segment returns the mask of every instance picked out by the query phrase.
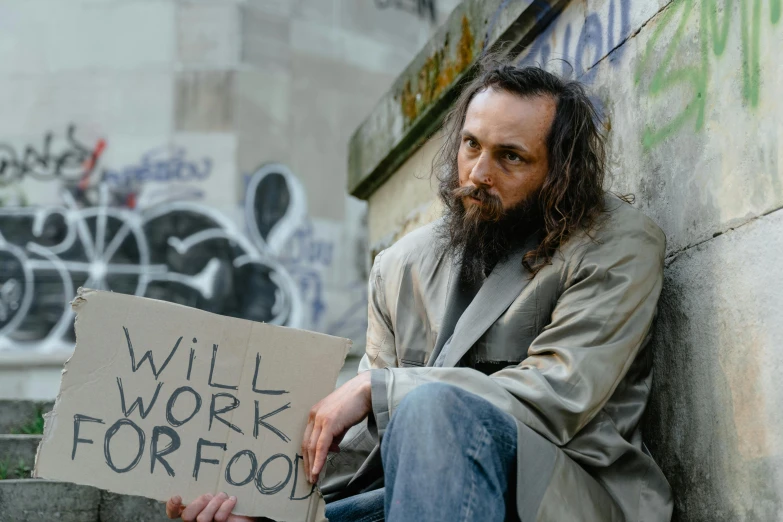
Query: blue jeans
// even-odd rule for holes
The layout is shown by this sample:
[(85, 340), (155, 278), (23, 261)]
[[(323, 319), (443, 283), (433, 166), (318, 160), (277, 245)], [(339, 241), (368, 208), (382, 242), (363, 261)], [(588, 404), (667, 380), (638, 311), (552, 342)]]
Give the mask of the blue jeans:
[(477, 521), (500, 522), (516, 519), (514, 501), (515, 491), (517, 428), (512, 418), (480, 397), (450, 385), (430, 383), (419, 386), (406, 396), (395, 412), (382, 440), (381, 449), (385, 481), (385, 488), (336, 501), (327, 505), (326, 514), (330, 522), (375, 522), (385, 520), (389, 522)]

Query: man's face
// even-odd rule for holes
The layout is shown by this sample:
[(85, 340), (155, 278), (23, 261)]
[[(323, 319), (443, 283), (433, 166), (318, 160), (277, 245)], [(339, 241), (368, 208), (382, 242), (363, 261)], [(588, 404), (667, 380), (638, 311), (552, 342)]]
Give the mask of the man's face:
[(492, 209), (494, 199), (494, 207), (502, 207), (502, 211), (507, 211), (526, 201), (541, 189), (548, 171), (548, 157), (546, 139), (553, 121), (556, 108), (554, 98), (547, 96), (522, 97), (500, 90), (489, 88), (475, 95), (469, 104), (461, 134), (461, 141), (457, 160), (460, 190), (463, 204), (468, 214), (483, 215), (485, 219), (499, 219), (498, 208)]

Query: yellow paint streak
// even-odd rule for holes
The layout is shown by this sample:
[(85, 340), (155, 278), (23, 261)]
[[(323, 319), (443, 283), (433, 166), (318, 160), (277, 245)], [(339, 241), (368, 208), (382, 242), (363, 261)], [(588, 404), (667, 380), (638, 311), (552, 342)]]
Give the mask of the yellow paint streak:
[(425, 60), (416, 77), (416, 84), (414, 89), (409, 78), (402, 90), (396, 97), (400, 104), (401, 111), (404, 117), (406, 127), (410, 125), (435, 101), (451, 86), (461, 73), (468, 69), (473, 62), (475, 41), (467, 16), (463, 15), (461, 22), (460, 35), (456, 48), (452, 51), (448, 32), (445, 36), (443, 45)]

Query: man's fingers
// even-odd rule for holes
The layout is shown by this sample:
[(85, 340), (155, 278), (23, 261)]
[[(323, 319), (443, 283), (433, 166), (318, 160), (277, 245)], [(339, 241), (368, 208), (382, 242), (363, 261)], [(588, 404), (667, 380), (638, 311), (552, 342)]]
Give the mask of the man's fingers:
[(184, 508), (182, 505), (182, 500), (180, 496), (174, 496), (169, 499), (166, 504), (166, 513), (169, 519), (175, 519), (180, 518), (182, 511)]
[(308, 444), (307, 445), (307, 452), (308, 458), (305, 464), (305, 470), (308, 480), (311, 484), (315, 482), (315, 478), (312, 474), (312, 467), (315, 461), (317, 443), (322, 431), (321, 426), (316, 426), (313, 431)]
[(303, 437), (301, 448), (305, 473), (305, 477), (308, 478), (307, 472), (310, 461), (308, 453), (308, 447), (310, 439), (311, 434), (314, 427), (314, 417), (311, 412)]
[(319, 439), (316, 445), (316, 453), (313, 462), (313, 467), (311, 471), (314, 478), (313, 482), (316, 481), (326, 461), (329, 449), (333, 440), (333, 436), (329, 430), (323, 430)]
[(220, 493), (212, 499), (196, 517), (196, 522), (211, 522), (214, 520), (214, 516), (225, 501), (229, 498), (225, 493)]
[(302, 462), (305, 472), (305, 478), (309, 479), (307, 472), (308, 467), (310, 462), (309, 456), (307, 448), (307, 444), (310, 438), (304, 439), (301, 450), (302, 454)]
[(186, 506), (181, 515), (182, 519), (186, 522), (195, 522), (197, 517), (213, 498), (212, 494), (206, 494), (202, 495)]
[(236, 504), (237, 500), (236, 496), (232, 496), (224, 501), (214, 516), (214, 520), (217, 522), (224, 522), (228, 521), (231, 513)]

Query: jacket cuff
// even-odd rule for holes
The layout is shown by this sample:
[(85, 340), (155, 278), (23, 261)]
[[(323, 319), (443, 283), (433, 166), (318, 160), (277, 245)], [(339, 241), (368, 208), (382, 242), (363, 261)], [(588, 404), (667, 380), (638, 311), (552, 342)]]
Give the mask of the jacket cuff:
[(387, 395), (387, 381), (389, 372), (385, 369), (371, 369), (371, 402), (373, 415), (368, 420), (368, 429), (379, 443), (385, 431), (390, 419), (388, 398)]

